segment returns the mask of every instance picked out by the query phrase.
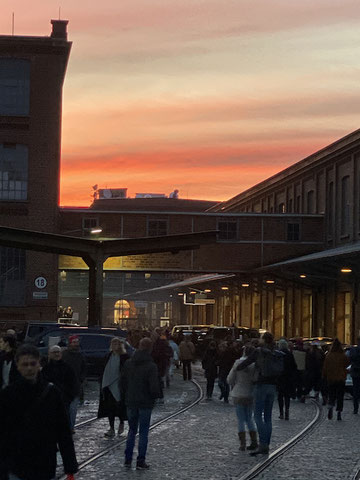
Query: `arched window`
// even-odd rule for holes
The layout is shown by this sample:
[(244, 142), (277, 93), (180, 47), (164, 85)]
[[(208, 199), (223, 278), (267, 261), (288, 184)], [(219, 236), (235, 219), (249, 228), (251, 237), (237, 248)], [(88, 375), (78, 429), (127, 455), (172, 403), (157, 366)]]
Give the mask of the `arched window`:
[(341, 235), (344, 236), (349, 235), (350, 231), (350, 176), (344, 176), (341, 181)]
[(130, 303), (125, 300), (121, 299), (116, 302), (114, 306), (114, 322), (115, 324), (119, 324), (121, 325), (124, 319), (128, 319), (130, 316)]
[(315, 212), (315, 194), (314, 190), (311, 190), (307, 192), (307, 213), (310, 214), (316, 213)]

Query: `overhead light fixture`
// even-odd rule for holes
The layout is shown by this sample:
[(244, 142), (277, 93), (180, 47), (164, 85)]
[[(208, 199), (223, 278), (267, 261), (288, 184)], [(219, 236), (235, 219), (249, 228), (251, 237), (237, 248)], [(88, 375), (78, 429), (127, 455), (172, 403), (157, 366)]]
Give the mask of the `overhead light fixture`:
[(348, 267), (342, 267), (341, 270), (342, 273), (351, 273), (352, 271), (352, 269)]
[(198, 292), (195, 291), (190, 291), (190, 294), (194, 295)]
[(225, 291), (230, 289), (228, 288), (230, 287), (224, 286), (220, 288)]
[(244, 287), (249, 287), (250, 286), (249, 283), (242, 283), (241, 286)]
[(305, 274), (302, 274), (301, 273), (300, 278), (304, 278), (303, 279), (307, 277)]
[(98, 227), (96, 228), (92, 228), (90, 231), (91, 234), (95, 234), (102, 233), (102, 228)]
[(210, 293), (211, 291), (211, 289), (206, 289), (205, 288), (204, 293)]
[(183, 296), (184, 294), (180, 292), (179, 291), (178, 296)]
[(266, 280), (266, 283), (269, 284), (273, 284), (276, 282), (273, 280)]

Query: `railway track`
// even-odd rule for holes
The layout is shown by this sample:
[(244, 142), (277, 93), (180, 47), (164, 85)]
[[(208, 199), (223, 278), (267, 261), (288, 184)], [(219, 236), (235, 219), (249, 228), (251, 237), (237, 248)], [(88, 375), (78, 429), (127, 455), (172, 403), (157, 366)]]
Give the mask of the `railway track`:
[[(199, 383), (195, 379), (190, 381), (196, 386), (198, 393), (197, 398), (188, 405), (179, 409), (172, 413), (159, 420), (150, 426), (150, 430), (154, 430), (161, 425), (183, 413), (189, 410), (199, 403), (204, 398), (204, 393)], [(120, 440), (112, 442), (111, 446), (102, 449), (95, 454), (90, 456), (79, 464), (79, 471), (83, 470), (86, 467), (114, 450), (118, 449), (118, 447), (126, 443), (126, 438), (123, 438)], [(76, 427), (77, 428), (87, 425), (94, 422), (98, 417), (93, 417), (77, 424)], [(66, 475), (62, 475), (56, 478), (59, 480), (66, 480)]]
[[(321, 424), (322, 420), (322, 409), (318, 402), (312, 399), (310, 399), (315, 408), (316, 413), (314, 417), (311, 422), (296, 435), (275, 450), (270, 454), (262, 461), (257, 464), (247, 472), (237, 479), (240, 480), (250, 480), (254, 479), (263, 472), (271, 465), (281, 457), (286, 454), (289, 450), (306, 437), (315, 429)], [(355, 478), (351, 480), (360, 480), (360, 476)]]
[[(263, 460), (259, 462), (238, 478), (238, 480), (252, 480), (262, 473), (275, 462), (283, 456), (293, 447), (313, 432), (321, 423), (323, 419), (322, 409), (316, 401), (311, 399), (315, 412), (315, 414), (311, 421), (298, 433), (275, 450)], [(191, 380), (197, 389), (197, 398), (188, 405), (179, 409), (155, 422), (149, 429), (153, 430), (181, 414), (191, 409), (204, 399), (204, 394), (201, 385), (195, 380)], [(126, 443), (126, 438), (122, 438), (111, 443), (111, 445), (101, 449), (97, 452), (84, 460), (79, 465), (79, 472), (109, 453), (117, 449)], [(95, 416), (76, 424), (77, 429), (90, 424), (97, 420)], [(358, 470), (350, 480), (360, 480), (360, 465)], [(65, 480), (67, 476), (61, 475), (57, 480)]]

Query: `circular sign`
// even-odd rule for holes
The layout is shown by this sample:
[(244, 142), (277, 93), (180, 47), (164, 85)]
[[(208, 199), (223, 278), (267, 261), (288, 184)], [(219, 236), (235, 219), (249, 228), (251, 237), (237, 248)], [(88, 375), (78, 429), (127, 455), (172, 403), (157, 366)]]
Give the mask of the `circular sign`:
[(40, 276), (35, 279), (34, 283), (37, 288), (42, 289), (46, 287), (47, 285), (47, 281), (45, 277)]

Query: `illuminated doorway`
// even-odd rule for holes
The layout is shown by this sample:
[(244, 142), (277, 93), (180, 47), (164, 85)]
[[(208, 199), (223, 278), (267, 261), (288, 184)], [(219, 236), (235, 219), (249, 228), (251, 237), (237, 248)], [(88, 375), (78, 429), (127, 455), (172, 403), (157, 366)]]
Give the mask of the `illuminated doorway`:
[(125, 300), (121, 299), (116, 302), (114, 306), (114, 323), (118, 325), (122, 325), (130, 316), (130, 303)]

